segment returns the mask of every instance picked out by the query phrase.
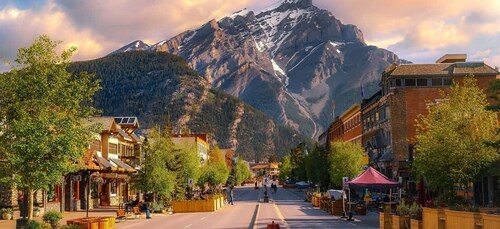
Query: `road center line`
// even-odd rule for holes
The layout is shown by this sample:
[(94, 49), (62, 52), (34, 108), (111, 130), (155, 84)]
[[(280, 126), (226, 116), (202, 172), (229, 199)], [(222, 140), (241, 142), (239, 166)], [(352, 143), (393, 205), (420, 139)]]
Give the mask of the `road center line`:
[(188, 225), (183, 228), (187, 228), (193, 225), (191, 224)]
[(202, 217), (201, 220), (203, 220), (207, 217)]

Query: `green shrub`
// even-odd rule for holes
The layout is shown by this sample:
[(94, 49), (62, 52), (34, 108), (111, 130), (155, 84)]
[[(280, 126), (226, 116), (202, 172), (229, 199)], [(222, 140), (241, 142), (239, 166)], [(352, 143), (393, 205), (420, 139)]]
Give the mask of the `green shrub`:
[(403, 202), (402, 202), (397, 206), (396, 210), (398, 215), (403, 216), (409, 216), (410, 212), (410, 206), (406, 204)]
[(164, 205), (161, 203), (153, 203), (151, 206), (151, 210), (153, 210), (155, 212), (162, 212), (160, 211), (164, 209)]
[(43, 215), (43, 221), (48, 223), (52, 226), (51, 227), (55, 229), (58, 226), (59, 222), (62, 218), (62, 213), (59, 212), (54, 210), (51, 210), (47, 212)]
[(409, 208), (409, 214), (410, 218), (420, 220), (422, 219), (422, 208), (415, 203), (413, 203)]
[(27, 229), (43, 229), (42, 226), (42, 224), (34, 220), (30, 220), (29, 222), (28, 220), (26, 227), (23, 228)]
[(13, 212), (12, 208), (3, 208), (0, 210), (0, 214), (6, 213), (10, 214), (14, 213)]

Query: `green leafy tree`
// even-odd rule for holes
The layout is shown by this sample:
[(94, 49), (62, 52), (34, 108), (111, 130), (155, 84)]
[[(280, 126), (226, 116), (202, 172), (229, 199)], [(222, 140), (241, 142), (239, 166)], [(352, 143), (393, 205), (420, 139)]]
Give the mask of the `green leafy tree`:
[(444, 189), (450, 191), (455, 184), (468, 185), (481, 170), (490, 163), (499, 158), (494, 147), (487, 146), (487, 142), (495, 138), (498, 125), (496, 113), (485, 109), (487, 103), (485, 93), (476, 86), (476, 80), (472, 77), (466, 77), (461, 84), (455, 83), (448, 93), (442, 92), (442, 102), (430, 107), (428, 115), (420, 116), (417, 121), (417, 133), (416, 138), (418, 143), (416, 147), (417, 153), (414, 165), (417, 172), (427, 178), (430, 187)]
[(173, 153), (174, 157), (170, 162), (168, 162), (170, 168), (174, 170), (176, 175), (175, 178), (175, 186), (174, 199), (179, 200), (184, 200), (186, 191), (191, 192), (190, 187), (188, 187), (188, 179), (192, 179), (195, 184), (199, 178), (201, 173), (200, 162), (200, 157), (195, 143), (190, 145), (186, 145), (178, 146), (176, 151)]
[(342, 177), (347, 177), (352, 178), (358, 175), (362, 170), (362, 162), (363, 150), (361, 145), (355, 143), (349, 142), (343, 142), (339, 141), (331, 144), (330, 153), (328, 159), (329, 165), (330, 181), (335, 187), (340, 188), (342, 185)]
[(174, 145), (166, 131), (161, 134), (157, 129), (153, 129), (149, 136), (149, 141), (144, 146), (145, 159), (141, 169), (139, 171), (138, 175), (133, 179), (132, 184), (137, 188), (145, 192), (154, 192), (154, 203), (156, 203), (156, 194), (163, 198), (168, 198), (174, 190), (176, 174), (167, 167), (168, 163), (174, 159), (176, 150)]
[(250, 169), (247, 163), (240, 157), (237, 161), (235, 165), (235, 176), (236, 184), (238, 184), (238, 185), (242, 183), (246, 180), (251, 177), (251, 174)]
[(0, 75), (0, 156), (3, 164), (2, 168), (8, 171), (12, 176), (2, 178), (2, 180), (28, 192), (28, 219), (32, 220), (33, 210), (33, 196), (34, 190), (45, 189), (62, 182), (64, 175), (79, 169), (79, 161), (92, 138), (92, 133), (96, 131), (96, 126), (83, 127), (82, 119), (93, 115), (97, 111), (90, 106), (94, 94), (100, 87), (98, 81), (94, 79), (94, 75), (83, 72), (72, 74), (67, 71), (71, 56), (77, 49), (73, 47), (58, 54), (55, 50), (60, 42), (53, 41), (47, 36), (40, 36), (31, 46), (19, 49), (16, 61), (18, 65), (11, 71)]
[[(496, 80), (490, 84), (490, 85), (488, 89), (489, 98), (491, 99), (491, 104), (487, 105), (486, 109), (489, 110), (496, 112), (500, 112), (500, 81)], [(496, 135), (493, 139), (488, 141), (487, 144), (492, 147), (496, 149), (497, 153), (500, 153), (500, 128), (496, 128)]]
[(280, 174), (279, 172), (278, 178), (283, 181), (284, 181), (292, 175), (292, 172), (293, 166), (291, 162), (290, 155), (285, 155), (282, 159), (280, 167)]
[(225, 183), (228, 179), (230, 171), (226, 164), (225, 160), (217, 145), (215, 146), (206, 165), (202, 167), (202, 173), (197, 183), (199, 186), (203, 186), (207, 183), (213, 191), (217, 191), (217, 186)]
[(306, 169), (308, 180), (316, 184), (318, 184), (321, 190), (326, 190), (328, 187), (330, 182), (329, 165), (328, 160), (324, 160), (328, 157), (328, 152), (322, 147), (316, 144), (311, 152), (306, 158)]

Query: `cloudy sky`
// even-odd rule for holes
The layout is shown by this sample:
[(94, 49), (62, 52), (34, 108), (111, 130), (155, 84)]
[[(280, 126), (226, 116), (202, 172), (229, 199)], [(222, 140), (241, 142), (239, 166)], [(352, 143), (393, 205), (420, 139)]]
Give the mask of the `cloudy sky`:
[[(241, 9), (258, 10), (274, 4), (279, 0), (151, 0), (147, 1), (127, 0), (2, 0), (0, 4), (0, 57), (1, 61), (0, 71), (6, 71), (7, 65), (2, 61), (15, 59), (17, 48), (27, 46), (41, 34), (46, 34), (55, 40), (62, 40), (64, 46), (77, 46), (78, 50), (74, 60), (82, 60), (100, 57), (135, 40), (140, 39), (150, 44), (169, 38), (185, 30), (195, 28), (212, 19), (219, 19)], [(313, 4), (329, 11), (345, 24), (355, 24), (361, 29), (368, 44), (374, 45), (391, 50), (402, 58), (418, 63), (432, 63), (444, 53), (467, 53), (470, 60), (482, 60), (492, 66), (500, 66), (500, 0), (370, 0), (313, 0)]]

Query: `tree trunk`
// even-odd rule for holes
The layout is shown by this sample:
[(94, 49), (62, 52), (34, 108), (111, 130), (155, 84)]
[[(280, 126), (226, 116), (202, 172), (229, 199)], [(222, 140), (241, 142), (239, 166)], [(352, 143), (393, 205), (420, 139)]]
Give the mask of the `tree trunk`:
[(32, 220), (33, 218), (33, 208), (34, 196), (34, 192), (32, 188), (28, 188), (27, 191), (28, 197), (28, 201), (27, 212), (28, 220)]

